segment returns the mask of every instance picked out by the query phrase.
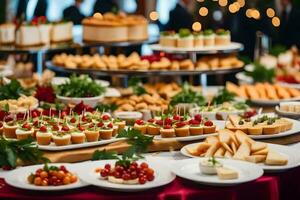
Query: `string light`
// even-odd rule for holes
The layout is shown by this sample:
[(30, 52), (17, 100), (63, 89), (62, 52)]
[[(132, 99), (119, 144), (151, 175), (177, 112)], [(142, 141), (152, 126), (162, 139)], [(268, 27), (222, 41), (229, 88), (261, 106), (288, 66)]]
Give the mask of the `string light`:
[(103, 19), (103, 15), (100, 13), (98, 12), (93, 15), (94, 18), (102, 20)]
[(193, 31), (199, 32), (200, 30), (201, 32), (202, 26), (200, 22), (199, 22), (194, 22), (192, 26)]
[(280, 26), (280, 19), (278, 17), (274, 17), (273, 16), (272, 21), (273, 26), (278, 27)]
[(245, 0), (237, 0), (237, 4), (238, 3), (240, 7), (244, 7), (245, 5)]
[(259, 19), (260, 17), (260, 12), (258, 10), (254, 9), (253, 8), (251, 14), (254, 19)]
[(154, 11), (153, 11), (151, 12), (150, 12), (149, 16), (152, 21), (154, 21), (158, 20), (159, 17), (158, 12)]
[(269, 18), (273, 18), (275, 16), (275, 12), (274, 9), (270, 8), (269, 7), (266, 11), (266, 13)]
[(219, 0), (219, 2), (218, 2), (220, 6), (224, 7), (227, 6), (228, 2), (228, 0)]
[(252, 10), (251, 9), (247, 9), (246, 12), (246, 16), (249, 18), (253, 17), (252, 16)]
[(234, 13), (236, 13), (240, 8), (238, 2), (237, 4), (235, 3), (231, 4), (229, 6), (229, 12)]
[(208, 9), (205, 7), (201, 7), (199, 10), (199, 15), (202, 16), (207, 16), (208, 14)]

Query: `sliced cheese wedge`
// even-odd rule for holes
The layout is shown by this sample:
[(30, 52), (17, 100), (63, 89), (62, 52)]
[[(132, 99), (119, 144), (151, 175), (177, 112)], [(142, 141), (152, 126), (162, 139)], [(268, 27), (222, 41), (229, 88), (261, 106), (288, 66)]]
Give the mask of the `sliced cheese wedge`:
[(250, 155), (250, 146), (248, 142), (246, 141), (242, 143), (235, 154), (234, 154), (233, 158), (239, 160), (245, 160), (245, 157)]
[(209, 147), (205, 154), (205, 157), (212, 157), (219, 148), (221, 146), (220, 142), (217, 142), (215, 143)]
[(256, 142), (252, 144), (251, 147), (251, 152), (256, 152), (261, 150), (267, 148), (267, 144), (265, 143), (260, 142)]
[(282, 155), (273, 150), (270, 150), (267, 155), (267, 157), (265, 163), (265, 164), (270, 165), (286, 165), (288, 163), (288, 159)]
[(226, 152), (225, 148), (221, 146), (216, 152), (215, 151), (214, 157), (219, 157), (220, 158), (224, 157), (225, 152)]
[(223, 167), (219, 167), (221, 168), (217, 168), (217, 174), (219, 179), (224, 180), (228, 180), (237, 179), (238, 177), (238, 172), (232, 169), (227, 168)]
[(265, 149), (262, 149), (258, 151), (252, 153), (252, 155), (267, 155), (269, 151), (269, 149), (267, 148), (263, 148)]
[(253, 155), (251, 156), (247, 156), (246, 155), (245, 160), (249, 162), (256, 163), (264, 162), (266, 158), (266, 155)]
[(232, 139), (230, 134), (227, 132), (231, 132), (231, 131), (227, 129), (222, 129), (224, 130), (219, 130), (219, 135), (218, 133), (219, 140), (220, 142), (225, 143), (229, 145), (231, 143), (231, 139)]
[(224, 158), (232, 158), (233, 154), (228, 151), (226, 151), (224, 155)]

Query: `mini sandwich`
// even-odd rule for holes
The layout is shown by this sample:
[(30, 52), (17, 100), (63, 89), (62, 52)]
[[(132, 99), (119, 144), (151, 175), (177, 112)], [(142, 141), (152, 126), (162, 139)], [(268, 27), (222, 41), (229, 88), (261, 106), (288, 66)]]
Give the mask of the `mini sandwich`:
[(155, 119), (149, 119), (147, 125), (147, 134), (152, 135), (159, 135), (160, 133), (160, 126), (155, 123)]
[(191, 136), (198, 135), (204, 134), (203, 133), (203, 127), (199, 121), (194, 119), (193, 119), (189, 121), (189, 126), (190, 124), (189, 131)]
[(145, 122), (143, 120), (139, 119), (137, 120), (136, 121), (133, 127), (133, 128), (140, 131), (142, 134), (146, 134), (147, 132), (147, 126)]
[(177, 122), (175, 125), (175, 133), (177, 137), (185, 137), (190, 135), (189, 128), (189, 127), (186, 122)]
[(52, 138), (56, 146), (63, 146), (71, 144), (71, 135), (69, 133), (65, 133), (65, 134), (62, 132), (58, 133), (57, 134), (52, 136)]
[(177, 47), (182, 48), (193, 48), (194, 44), (194, 38), (189, 29), (181, 29), (180, 28), (178, 36), (179, 34), (179, 36), (177, 40)]
[(3, 127), (3, 135), (7, 138), (16, 138), (16, 129), (18, 128), (17, 121), (16, 123), (13, 119), (12, 121), (6, 122), (4, 122)]
[(99, 131), (101, 140), (102, 139), (111, 139), (113, 134), (113, 125), (114, 124), (110, 123), (106, 125), (102, 125), (104, 126), (100, 127)]
[(16, 130), (16, 136), (18, 140), (20, 140), (28, 138), (32, 136), (34, 132), (34, 130), (31, 125), (27, 122), (26, 122), (23, 124), (18, 126), (18, 128)]
[(160, 133), (162, 138), (170, 138), (175, 137), (175, 132), (174, 128), (170, 125), (166, 125), (164, 126), (160, 129)]
[(80, 144), (85, 142), (85, 138), (86, 138), (85, 134), (79, 130), (75, 131), (71, 133), (71, 138), (72, 144)]
[(194, 47), (203, 47), (204, 45), (204, 39), (203, 32), (195, 32), (193, 33), (194, 39)]
[(168, 47), (176, 47), (177, 45), (177, 41), (178, 35), (173, 31), (165, 31), (160, 33), (160, 40), (159, 42), (161, 46)]
[(204, 46), (214, 46), (215, 44), (215, 33), (210, 29), (206, 29), (208, 30), (205, 30), (203, 34), (204, 36)]
[(99, 140), (100, 135), (99, 130), (97, 126), (93, 124), (89, 124), (91, 125), (85, 130), (84, 129), (84, 133), (86, 137), (87, 142), (94, 142)]
[(214, 125), (212, 121), (209, 120), (204, 123), (203, 132), (204, 134), (208, 134), (215, 133), (216, 131), (216, 125)]
[(50, 145), (52, 138), (53, 134), (52, 136), (51, 130), (50, 132), (46, 126), (41, 126), (37, 132), (36, 133), (36, 139), (38, 144), (41, 145)]
[(229, 30), (219, 29), (216, 31), (215, 44), (218, 45), (226, 45), (230, 44), (231, 40), (230, 32)]

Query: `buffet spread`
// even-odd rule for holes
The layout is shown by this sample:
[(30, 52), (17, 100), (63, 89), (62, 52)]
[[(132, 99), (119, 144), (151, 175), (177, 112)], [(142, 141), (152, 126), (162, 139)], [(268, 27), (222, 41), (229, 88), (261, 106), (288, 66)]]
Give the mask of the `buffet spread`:
[[(240, 83), (229, 82), (217, 88), (196, 86), (191, 83), (173, 82), (145, 82), (133, 76), (129, 78), (127, 87), (113, 87), (106, 81), (95, 79), (95, 76), (134, 75), (137, 71), (141, 75), (169, 75), (193, 75), (237, 72), (236, 70), (243, 71), (245, 63), (236, 53), (244, 47), (240, 44), (232, 42), (230, 31), (221, 29), (214, 31), (209, 29), (202, 32), (192, 32), (187, 29), (180, 29), (177, 33), (173, 31), (161, 32), (158, 44), (150, 45), (154, 52), (152, 55), (141, 55), (133, 51), (127, 56), (123, 54), (77, 54), (57, 53), (46, 65), (48, 69), (41, 75), (36, 74), (26, 78), (2, 77), (0, 87), (0, 146), (1, 166), (0, 176), (4, 178), (7, 184), (21, 189), (53, 191), (72, 189), (93, 185), (109, 190), (127, 192), (138, 192), (167, 185), (177, 181), (176, 176), (189, 180), (195, 184), (213, 186), (235, 186), (248, 182), (258, 181), (266, 172), (283, 173), (300, 165), (300, 154), (298, 148), (281, 144), (299, 142), (300, 119), (300, 90), (298, 78), (299, 66), (298, 51), (294, 48), (276, 57), (266, 56), (245, 67), (246, 72), (239, 73), (237, 77)], [(148, 39), (148, 22), (143, 16), (121, 13), (96, 13), (82, 21), (82, 41), (89, 44), (128, 42), (138, 41), (142, 43)], [(48, 22), (45, 18), (41, 17), (26, 23), (0, 25), (0, 44), (26, 47), (42, 45), (73, 40), (71, 22)], [(175, 151), (185, 158), (167, 162), (157, 155), (161, 150), (171, 153)], [(54, 72), (74, 73), (68, 77), (59, 77)], [(265, 67), (266, 63), (272, 63), (276, 70)]]

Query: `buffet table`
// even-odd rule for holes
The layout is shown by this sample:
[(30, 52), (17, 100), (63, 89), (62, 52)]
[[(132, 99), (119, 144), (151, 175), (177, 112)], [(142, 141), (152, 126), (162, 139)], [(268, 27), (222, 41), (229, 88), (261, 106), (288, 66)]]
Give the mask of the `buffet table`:
[[(136, 199), (142, 199), (179, 200), (201, 199), (210, 200), (220, 199), (225, 200), (232, 200), (237, 199), (250, 200), (254, 199), (259, 200), (295, 200), (300, 198), (299, 193), (300, 185), (298, 181), (300, 178), (300, 167), (283, 172), (274, 174), (266, 174), (255, 181), (230, 187), (224, 187), (206, 186), (188, 181), (178, 177), (171, 183), (165, 186), (155, 189), (133, 193), (126, 193), (109, 191), (93, 186), (89, 186), (79, 189), (71, 190), (60, 192), (35, 192), (17, 189), (6, 184), (3, 178), (0, 179), (0, 199), (38, 199), (43, 195), (45, 199), (99, 199), (103, 200)], [(179, 152), (165, 153), (155, 154), (155, 158), (167, 161), (186, 158), (182, 156)]]

